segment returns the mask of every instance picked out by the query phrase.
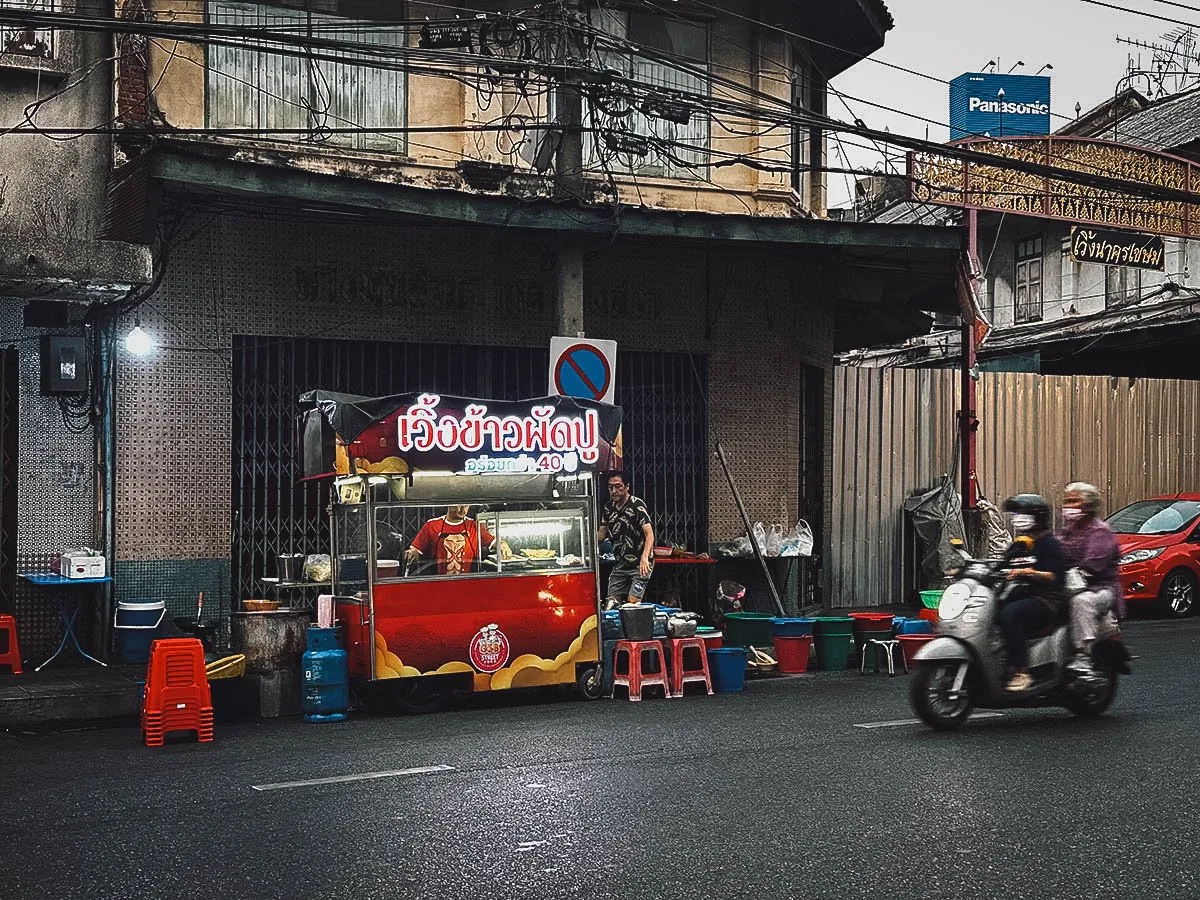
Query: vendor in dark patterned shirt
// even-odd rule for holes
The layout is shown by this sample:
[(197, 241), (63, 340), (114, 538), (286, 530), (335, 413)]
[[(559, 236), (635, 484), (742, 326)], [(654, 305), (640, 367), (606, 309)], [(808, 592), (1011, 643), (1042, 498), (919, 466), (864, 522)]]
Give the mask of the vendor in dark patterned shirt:
[(610, 501), (604, 506), (597, 534), (597, 542), (610, 539), (614, 547), (615, 563), (608, 582), (606, 606), (614, 606), (622, 602), (638, 603), (643, 600), (653, 569), (654, 531), (645, 502), (630, 493), (628, 478), (623, 472), (612, 472), (606, 480)]

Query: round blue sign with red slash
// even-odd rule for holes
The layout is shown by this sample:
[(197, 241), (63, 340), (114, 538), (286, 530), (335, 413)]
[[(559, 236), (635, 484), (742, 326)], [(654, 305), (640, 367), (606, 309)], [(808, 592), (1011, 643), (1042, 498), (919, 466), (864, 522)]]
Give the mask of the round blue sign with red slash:
[(567, 348), (559, 357), (554, 369), (555, 391), (561, 395), (596, 401), (602, 400), (609, 390), (612, 377), (611, 367), (603, 353), (593, 345), (581, 343)]

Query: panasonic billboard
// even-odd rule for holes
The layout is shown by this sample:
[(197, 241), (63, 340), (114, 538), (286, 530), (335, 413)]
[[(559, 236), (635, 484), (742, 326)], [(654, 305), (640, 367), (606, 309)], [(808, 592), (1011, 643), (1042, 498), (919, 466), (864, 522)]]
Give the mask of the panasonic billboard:
[(1044, 76), (1035, 76), (975, 73), (966, 73), (950, 81), (950, 141), (979, 136), (1005, 137), (1045, 135), (1050, 133), (1051, 78)]

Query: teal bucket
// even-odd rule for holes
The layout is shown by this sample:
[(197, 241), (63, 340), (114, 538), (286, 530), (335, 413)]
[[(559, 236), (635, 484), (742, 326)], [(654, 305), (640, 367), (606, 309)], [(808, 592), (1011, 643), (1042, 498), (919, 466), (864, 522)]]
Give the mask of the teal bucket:
[(849, 617), (817, 617), (814, 626), (814, 647), (816, 651), (818, 667), (823, 670), (841, 670), (846, 668), (850, 657), (850, 649), (852, 645), (852, 626), (853, 620)]
[(747, 653), (744, 647), (725, 647), (706, 650), (714, 689), (717, 693), (739, 692), (743, 689), (745, 680)]
[(127, 664), (144, 664), (148, 662), (151, 643), (158, 635), (158, 629), (165, 614), (165, 601), (156, 601), (139, 600), (117, 602), (114, 619), (114, 628), (116, 639), (116, 651), (121, 662)]

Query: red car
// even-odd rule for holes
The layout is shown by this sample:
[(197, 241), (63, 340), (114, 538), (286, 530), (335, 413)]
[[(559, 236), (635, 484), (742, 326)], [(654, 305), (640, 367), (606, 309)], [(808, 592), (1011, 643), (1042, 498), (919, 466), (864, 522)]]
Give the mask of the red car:
[(1170, 616), (1181, 617), (1193, 614), (1198, 611), (1198, 585), (1200, 581), (1200, 493), (1181, 493), (1176, 495), (1145, 499), (1131, 504), (1112, 514), (1106, 521), (1116, 535), (1121, 551), (1119, 573), (1127, 603), (1132, 605), (1160, 601)]

